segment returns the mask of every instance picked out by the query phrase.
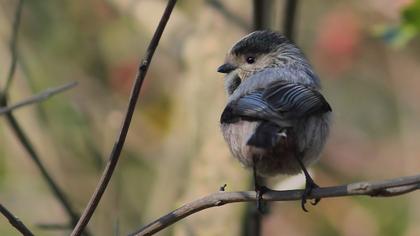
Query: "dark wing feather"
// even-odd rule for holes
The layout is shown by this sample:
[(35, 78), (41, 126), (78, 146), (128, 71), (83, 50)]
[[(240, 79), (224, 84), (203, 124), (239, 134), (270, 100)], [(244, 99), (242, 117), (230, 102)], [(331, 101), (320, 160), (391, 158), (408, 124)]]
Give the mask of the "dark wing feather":
[(272, 84), (269, 88), (265, 90), (262, 96), (262, 100), (263, 100), (269, 104), (271, 109), (273, 109), (283, 116), (284, 118), (289, 119), (301, 118), (317, 114), (319, 114), (331, 111), (331, 107), (322, 95), (322, 94), (317, 91), (300, 84), (281, 82), (277, 82)]
[(278, 116), (278, 112), (271, 108), (271, 107), (263, 98), (263, 91), (255, 91), (244, 96), (235, 101), (228, 104), (224, 110), (221, 117), (221, 123), (234, 123), (241, 119), (248, 120), (269, 120)]
[(323, 96), (317, 91), (303, 85), (282, 81), (273, 83), (268, 89), (252, 92), (228, 104), (223, 113), (221, 119), (221, 123), (234, 123), (240, 119), (251, 120), (260, 120), (275, 121), (282, 124), (282, 126), (289, 126), (293, 119), (298, 119), (313, 115), (331, 111), (330, 107)]

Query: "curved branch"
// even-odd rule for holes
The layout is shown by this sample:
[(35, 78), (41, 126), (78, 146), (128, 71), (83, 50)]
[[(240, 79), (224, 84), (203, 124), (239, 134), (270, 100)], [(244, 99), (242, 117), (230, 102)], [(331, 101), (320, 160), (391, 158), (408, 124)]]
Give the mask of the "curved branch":
[(76, 226), (71, 234), (73, 236), (77, 236), (81, 234), (92, 216), (112, 176), (120, 156), (130, 125), (131, 121), (139, 96), (141, 88), (153, 56), (176, 2), (176, 0), (169, 0), (151, 41), (146, 52), (145, 56), (141, 62), (138, 69), (138, 73), (134, 82), (129, 100), (128, 105), (119, 135), (117, 137), (107, 164), (99, 181), (97, 187), (83, 213)]
[[(319, 198), (344, 197), (344, 196), (363, 195), (375, 197), (387, 197), (401, 195), (416, 190), (420, 188), (420, 175), (403, 177), (380, 181), (364, 182), (354, 183), (346, 185), (317, 188), (312, 191), (310, 199)], [(188, 203), (177, 209), (163, 216), (133, 233), (131, 235), (141, 236), (153, 234), (192, 214), (205, 209), (231, 203), (242, 202), (256, 201), (256, 195), (254, 191), (247, 191), (243, 192), (219, 192), (208, 195), (192, 202)], [(285, 190), (283, 191), (269, 191), (263, 194), (264, 201), (285, 201), (300, 200), (304, 190)]]
[(9, 220), (10, 224), (16, 228), (22, 235), (27, 236), (33, 236), (33, 234), (25, 225), (22, 221), (15, 216), (5, 207), (1, 204), (0, 205), (0, 212)]

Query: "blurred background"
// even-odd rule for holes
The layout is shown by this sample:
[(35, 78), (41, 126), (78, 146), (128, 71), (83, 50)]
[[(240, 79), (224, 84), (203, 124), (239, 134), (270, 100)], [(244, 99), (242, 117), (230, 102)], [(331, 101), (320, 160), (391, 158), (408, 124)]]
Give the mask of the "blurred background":
[[(219, 130), (219, 117), (224, 107), (226, 96), (223, 89), (223, 76), (215, 71), (223, 61), (226, 52), (238, 39), (253, 29), (253, 1), (233, 0), (180, 0), (175, 8), (149, 70), (118, 167), (104, 196), (88, 227), (93, 235), (126, 235), (182, 204), (218, 190), (225, 183), (228, 191), (251, 190), (251, 174), (232, 158)], [(73, 207), (79, 212), (83, 210), (95, 187), (111, 150), (121, 122), (137, 67), (165, 7), (166, 0), (120, 0), (64, 1), (45, 0), (24, 2), (19, 33), (17, 71), (9, 91), (9, 103), (13, 104), (38, 92), (73, 81), (78, 81), (78, 86), (43, 103), (19, 109), (13, 113), (50, 173), (68, 197)], [(320, 162), (311, 168), (315, 181), (322, 186), (338, 185), (363, 180), (376, 180), (418, 174), (420, 167), (420, 105), (420, 43), (417, 34), (420, 29), (420, 0), (319, 0), (298, 2), (294, 28), (295, 41), (308, 56), (323, 83), (323, 92), (334, 110), (334, 122), (331, 135)], [(352, 236), (391, 235), (420, 236), (420, 192), (391, 198), (348, 197), (322, 200), (316, 207), (309, 207), (309, 213), (302, 212), (299, 202), (278, 202), (271, 204), (270, 212), (262, 218), (262, 235), (341, 235)], [(3, 116), (0, 120), (0, 202), (20, 218), (36, 235), (69, 235), (69, 218)], [(179, 236), (198, 235), (248, 235), (246, 216), (255, 203), (238, 203), (210, 209), (193, 215), (158, 234)], [(0, 0), (0, 89), (4, 86), (10, 64), (9, 41), (17, 0)], [(282, 31), (285, 0), (272, 1), (265, 22), (270, 28)], [(292, 178), (281, 176), (270, 180), (270, 186), (279, 189), (302, 188), (304, 176)], [(5, 218), (0, 217), (0, 235), (18, 235)]]

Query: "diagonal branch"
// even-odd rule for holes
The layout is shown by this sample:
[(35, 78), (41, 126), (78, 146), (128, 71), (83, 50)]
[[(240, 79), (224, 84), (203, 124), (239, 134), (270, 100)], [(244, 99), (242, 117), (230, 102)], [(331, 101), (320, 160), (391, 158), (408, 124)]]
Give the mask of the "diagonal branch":
[(177, 0), (169, 0), (151, 41), (146, 52), (145, 56), (141, 62), (138, 69), (138, 73), (134, 82), (129, 100), (128, 107), (119, 134), (116, 139), (115, 143), (107, 164), (100, 179), (96, 189), (71, 235), (73, 236), (77, 236), (81, 234), (92, 216), (112, 176), (120, 156), (129, 128), (131, 121), (142, 86), (144, 80), (154, 53), (158, 45), (160, 39), (171, 14)]
[[(43, 177), (52, 191), (54, 195), (58, 200), (64, 208), (64, 209), (69, 216), (73, 225), (75, 225), (78, 219), (78, 215), (71, 205), (70, 202), (64, 193), (59, 187), (47, 170), (39, 157), (38, 153), (35, 150), (30, 140), (19, 124), (12, 113), (10, 111), (6, 113), (6, 118), (12, 130), (15, 134), (20, 142), (28, 153), (31, 158), (35, 163), (38, 169), (40, 170)], [(5, 87), (0, 92), (0, 108), (7, 107), (7, 103), (8, 91), (10, 87), (14, 77), (16, 71), (17, 59), (17, 53), (18, 33), (20, 25), (22, 11), (24, 0), (19, 0), (16, 8), (15, 15), (12, 28), (12, 34), (10, 44), (11, 62), (8, 74), (6, 78)]]
[[(363, 195), (375, 197), (390, 197), (408, 193), (420, 189), (420, 175), (411, 176), (379, 181), (352, 183), (352, 184), (330, 187), (315, 188), (309, 197), (310, 199), (321, 198), (341, 197), (357, 195)], [(231, 203), (256, 201), (256, 193), (253, 191), (248, 191), (244, 192), (219, 192), (208, 195), (192, 202), (188, 203), (177, 209), (163, 216), (133, 233), (131, 235), (141, 236), (146, 235), (151, 235), (164, 229), (176, 222), (190, 215), (205, 209)], [(285, 201), (300, 200), (304, 190), (285, 190), (283, 191), (269, 191), (263, 194), (263, 199), (267, 201)]]
[[(70, 203), (69, 199), (66, 195), (58, 185), (50, 174), (41, 160), (33, 145), (28, 137), (12, 113), (6, 113), (5, 115), (10, 127), (31, 158), (35, 163), (35, 164), (40, 171), (47, 184), (52, 191), (54, 195), (58, 200), (64, 208), (65, 211), (70, 218), (73, 225), (75, 225), (79, 216), (74, 209)], [(2, 104), (5, 101), (0, 101)]]
[(11, 225), (15, 227), (22, 235), (27, 236), (33, 236), (33, 234), (25, 225), (22, 221), (15, 216), (5, 207), (1, 204), (0, 205), (0, 212), (7, 218)]
[(32, 104), (41, 102), (47, 99), (52, 96), (65, 91), (74, 87), (77, 85), (77, 82), (71, 82), (55, 88), (50, 88), (42, 92), (24, 100), (12, 105), (10, 105), (6, 107), (0, 107), (0, 115), (2, 115), (5, 113), (11, 112), (13, 110)]

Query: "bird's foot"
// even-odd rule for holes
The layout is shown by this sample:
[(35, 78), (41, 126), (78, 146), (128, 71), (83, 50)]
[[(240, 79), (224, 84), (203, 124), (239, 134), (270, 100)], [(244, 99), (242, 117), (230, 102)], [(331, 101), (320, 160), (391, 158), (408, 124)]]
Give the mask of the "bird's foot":
[(255, 187), (257, 202), (256, 200), (256, 205), (258, 212), (262, 214), (265, 213), (265, 205), (263, 199), (263, 194), (269, 191), (271, 191), (271, 189), (270, 189), (265, 186), (256, 185)]
[[(319, 187), (311, 178), (307, 178), (306, 181), (306, 183), (304, 191), (302, 195), (301, 206), (303, 210), (303, 211), (308, 212), (308, 211), (305, 206), (306, 203), (308, 198), (311, 194), (313, 189), (319, 188)], [(313, 205), (314, 205), (318, 204), (321, 199), (320, 198), (316, 198), (309, 202)]]

